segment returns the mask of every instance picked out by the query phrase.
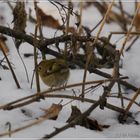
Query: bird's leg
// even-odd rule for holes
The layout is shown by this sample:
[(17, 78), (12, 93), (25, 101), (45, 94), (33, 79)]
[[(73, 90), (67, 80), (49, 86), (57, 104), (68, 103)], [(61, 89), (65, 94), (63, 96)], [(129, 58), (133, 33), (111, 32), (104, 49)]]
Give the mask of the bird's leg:
[(51, 91), (54, 87), (55, 86), (52, 86), (47, 90)]
[(65, 92), (67, 84), (67, 83), (66, 81), (63, 85), (64, 89)]

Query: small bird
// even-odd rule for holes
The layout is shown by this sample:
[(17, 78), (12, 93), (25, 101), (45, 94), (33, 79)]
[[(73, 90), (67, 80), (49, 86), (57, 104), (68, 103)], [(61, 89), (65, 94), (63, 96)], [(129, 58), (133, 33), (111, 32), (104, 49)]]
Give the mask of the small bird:
[(62, 59), (51, 59), (49, 60), (43, 60), (38, 64), (37, 69), (42, 80), (45, 84), (52, 88), (55, 87), (65, 86), (68, 80), (70, 73), (70, 71), (68, 65), (66, 61)]

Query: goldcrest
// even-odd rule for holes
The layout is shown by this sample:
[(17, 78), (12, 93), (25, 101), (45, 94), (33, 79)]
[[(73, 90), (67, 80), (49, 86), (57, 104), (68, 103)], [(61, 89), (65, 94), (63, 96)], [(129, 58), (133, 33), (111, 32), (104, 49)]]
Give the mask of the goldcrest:
[(53, 59), (49, 60), (42, 60), (37, 67), (37, 69), (42, 80), (46, 85), (52, 88), (53, 87), (57, 87), (64, 86), (67, 82), (69, 77), (70, 71), (68, 65), (66, 61), (62, 59)]

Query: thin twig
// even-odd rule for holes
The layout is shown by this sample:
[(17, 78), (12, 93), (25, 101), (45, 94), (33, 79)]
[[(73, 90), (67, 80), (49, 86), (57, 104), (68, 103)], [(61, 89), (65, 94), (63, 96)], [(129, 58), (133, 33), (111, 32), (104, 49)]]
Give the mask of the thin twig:
[[(129, 18), (132, 19), (133, 17), (133, 15), (131, 15), (127, 12), (124, 10), (124, 14)], [(120, 11), (120, 7), (121, 6), (117, 5), (117, 3), (114, 3), (114, 7), (118, 8)]]
[[(35, 68), (36, 68), (38, 64), (37, 59), (37, 49), (36, 45), (37, 47), (36, 41), (37, 35), (37, 31), (39, 27), (39, 23), (38, 22), (39, 22), (37, 10), (37, 2), (34, 0), (34, 6), (36, 13), (37, 18), (37, 23), (35, 27), (35, 31), (34, 42), (34, 62)], [(38, 94), (37, 95), (40, 93), (40, 88), (39, 75), (37, 70), (35, 70), (36, 80), (36, 84), (37, 92)]]
[(121, 87), (119, 81), (118, 82), (118, 97), (120, 97), (121, 101), (121, 105), (123, 109), (124, 107), (124, 103), (122, 94), (121, 89)]
[[(23, 130), (31, 127), (35, 125), (39, 124), (48, 119), (48, 116), (44, 117), (41, 117), (36, 120), (35, 120), (32, 122), (28, 124), (18, 128), (14, 129), (10, 131), (10, 135), (14, 134), (15, 133)], [(8, 135), (9, 135), (9, 132), (3, 132), (5, 133), (1, 133), (0, 136), (1, 137)]]
[(67, 124), (60, 128), (56, 128), (55, 131), (54, 131), (48, 135), (45, 135), (45, 137), (43, 137), (48, 139), (51, 138), (65, 130), (76, 125), (77, 123), (78, 125), (80, 121), (81, 122), (83, 119), (84, 118), (87, 116), (89, 116), (92, 111), (99, 105), (100, 100), (96, 102), (92, 105), (90, 105), (92, 106), (83, 113), (78, 116), (74, 119), (68, 124)]
[[(68, 32), (70, 20), (70, 17), (71, 13), (70, 15), (71, 11), (70, 8), (72, 4), (71, 1), (72, 0), (69, 0), (68, 3), (68, 10), (66, 16), (66, 31), (63, 32), (65, 33), (63, 34), (68, 35)], [(68, 45), (67, 41), (65, 42), (64, 55), (67, 56), (68, 50)]]
[(7, 3), (11, 10), (13, 11), (14, 7), (12, 5), (9, 1), (10, 0), (7, 0)]
[(103, 19), (103, 17), (97, 24), (96, 26), (91, 29), (90, 34), (102, 23)]
[(51, 133), (44, 136), (43, 138), (47, 138), (48, 139), (53, 137), (65, 130), (71, 127), (74, 127), (75, 125), (79, 125), (81, 121), (82, 123), (83, 119), (90, 115), (91, 112), (100, 105), (100, 102), (102, 102), (102, 98), (100, 98), (100, 99), (91, 105), (86, 111), (81, 114), (78, 115), (80, 116), (75, 117), (70, 123), (65, 125), (60, 128), (56, 128), (55, 131), (54, 131)]
[(119, 2), (121, 14), (124, 20), (123, 23), (123, 27), (124, 31), (127, 31), (127, 25), (124, 11), (123, 5), (121, 1), (122, 0), (119, 0)]
[[(109, 95), (106, 97), (115, 98), (121, 98), (117, 95)], [(122, 96), (120, 97), (126, 100), (131, 101), (133, 100), (129, 98), (124, 96)], [(138, 102), (134, 101), (134, 105), (135, 103), (139, 108), (140, 106), (140, 104)]]
[[(114, 0), (113, 0), (109, 6), (105, 15), (101, 23), (101, 25), (98, 32), (97, 33), (97, 34), (94, 41), (93, 40), (92, 46), (96, 47), (95, 46), (95, 44), (98, 40), (100, 34), (104, 26), (106, 20), (111, 10), (114, 3)], [(84, 98), (84, 94), (85, 86), (86, 78), (88, 67), (90, 60), (93, 54), (92, 55), (92, 50), (88, 55), (88, 56), (86, 60), (85, 69), (84, 71), (83, 82), (82, 88), (81, 97)], [(94, 48), (93, 49), (94, 51)]]
[[(36, 46), (36, 38), (38, 26), (36, 24), (35, 31), (35, 35), (34, 48), (34, 61), (35, 69), (37, 67), (38, 63), (37, 64), (37, 59)], [(39, 75), (37, 70), (35, 70), (36, 79), (36, 83), (37, 93), (40, 93), (40, 88)]]
[[(22, 104), (24, 100), (25, 102), (27, 99), (27, 101), (26, 105), (31, 104), (31, 103), (36, 101), (37, 99), (36, 95), (38, 93), (34, 93), (36, 94), (32, 95), (25, 97), (19, 99), (11, 102), (4, 105), (0, 106), (0, 109), (5, 109), (11, 106), (12, 105), (19, 103), (20, 105), (20, 101)], [(40, 94), (44, 96), (48, 94), (49, 93), (64, 89), (64, 88), (65, 87), (61, 87), (57, 88), (49, 90), (44, 91), (40, 93)], [(105, 79), (105, 80), (90, 81), (85, 83), (86, 85), (90, 84), (94, 84), (108, 82), (111, 80), (113, 79)], [(77, 83), (75, 84), (67, 85), (65, 88), (70, 88), (80, 86), (83, 84), (81, 83)], [(114, 79), (112, 80), (116, 80), (116, 81), (119, 79)], [(29, 101), (30, 98), (31, 101)], [(124, 79), (126, 78), (125, 76)]]
[[(23, 59), (18, 48), (16, 47), (16, 43), (14, 39), (13, 40), (13, 36), (12, 39), (14, 43), (16, 50), (22, 63), (25, 70), (25, 72), (27, 79), (28, 84), (29, 82), (29, 77), (27, 69)], [(8, 24), (9, 28), (11, 27), (9, 26)]]
[[(66, 10), (71, 10), (72, 14), (76, 14), (74, 15), (78, 16), (76, 12), (72, 11), (74, 10), (72, 9), (71, 8), (64, 5), (57, 1), (54, 0), (52, 1), (59, 5), (63, 8), (68, 9)], [(47, 0), (49, 1), (51, 0)]]
[(83, 6), (83, 1), (81, 0), (80, 3), (80, 9), (79, 22), (78, 31), (78, 35), (81, 35), (82, 31), (82, 18)]
[[(107, 97), (106, 99), (107, 96), (110, 92), (116, 81), (114, 80), (110, 81), (111, 82), (107, 85), (109, 86), (104, 87), (104, 91), (101, 97), (99, 97), (103, 100), (100, 102), (100, 108), (103, 109), (104, 109), (104, 105), (105, 106), (107, 102)], [(118, 65), (120, 57), (119, 51), (116, 51), (115, 56), (114, 64), (113, 71), (112, 75), (113, 79), (115, 79), (119, 77), (119, 65), (118, 67), (119, 63)]]
[[(43, 48), (43, 51), (48, 54), (53, 55), (53, 56), (62, 58), (63, 56), (63, 55), (47, 47), (46, 46), (59, 42), (64, 42), (70, 40), (73, 36), (77, 41), (82, 42), (86, 42), (90, 41), (93, 42), (95, 38), (96, 37), (79, 36), (72, 34), (70, 35), (64, 36), (64, 35), (49, 39), (41, 40), (42, 41), (36, 40), (37, 46), (36, 46), (41, 52)], [(29, 43), (30, 44), (34, 46), (34, 38), (31, 36), (27, 34), (21, 33), (23, 32), (18, 32), (3, 26), (0, 26), (0, 32), (9, 36), (15, 37), (15, 38), (19, 39), (23, 39), (24, 41)], [(94, 73), (98, 75), (102, 76), (106, 78), (111, 78), (111, 75), (107, 73), (103, 72), (100, 70), (94, 68), (90, 68), (89, 66), (88, 70), (90, 73)], [(120, 83), (128, 88), (129, 88), (135, 91), (138, 90), (136, 89), (138, 88), (133, 85), (125, 81), (120, 80)], [(72, 60), (72, 59), (68, 57), (67, 60), (71, 62), (72, 61), (81, 68), (83, 68), (86, 66), (83, 64), (79, 63), (79, 61)], [(99, 39), (98, 37), (99, 41), (103, 42), (103, 41), (100, 37)], [(136, 33), (135, 31), (135, 34), (140, 34), (140, 33)], [(118, 35), (118, 32), (117, 33)], [(123, 33), (124, 35), (124, 32)]]
[[(2, 51), (3, 55), (4, 55), (9, 67), (12, 74), (14, 80), (17, 86), (17, 88), (21, 88), (16, 76), (14, 71), (7, 56), (4, 50), (3, 51), (3, 47), (0, 48)], [(0, 45), (3, 46), (3, 44), (0, 40)]]
[(35, 72), (35, 70), (33, 70), (33, 72), (31, 82), (30, 88), (32, 89), (33, 83)]
[(136, 36), (129, 46), (126, 48), (126, 51), (129, 51), (134, 44), (139, 38), (139, 36)]
[(140, 93), (140, 88), (139, 88), (132, 98), (128, 105), (127, 104), (126, 110), (126, 114), (128, 112), (133, 104)]
[(120, 54), (123, 55), (123, 51), (127, 42), (129, 38), (129, 36), (133, 28), (134, 24), (136, 18), (140, 8), (140, 4), (138, 4), (138, 6), (136, 10), (135, 14), (131, 23), (131, 25), (127, 33), (124, 41), (120, 50)]

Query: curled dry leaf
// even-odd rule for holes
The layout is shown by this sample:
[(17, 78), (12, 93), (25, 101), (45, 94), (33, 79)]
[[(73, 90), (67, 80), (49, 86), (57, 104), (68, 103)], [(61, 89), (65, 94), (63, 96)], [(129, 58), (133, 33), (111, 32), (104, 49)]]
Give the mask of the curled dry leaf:
[(62, 105), (60, 104), (52, 104), (52, 106), (48, 109), (40, 109), (42, 110), (46, 113), (41, 117), (44, 117), (50, 119), (57, 119), (58, 116), (60, 111), (62, 110)]

